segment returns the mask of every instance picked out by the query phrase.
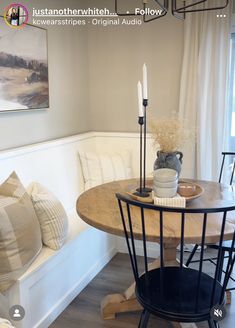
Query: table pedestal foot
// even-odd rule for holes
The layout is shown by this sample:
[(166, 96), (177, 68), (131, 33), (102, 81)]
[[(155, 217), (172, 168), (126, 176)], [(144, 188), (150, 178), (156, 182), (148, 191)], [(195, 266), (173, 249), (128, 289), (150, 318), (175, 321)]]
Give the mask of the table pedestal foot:
[[(123, 294), (114, 294), (108, 295), (102, 300), (101, 305), (101, 312), (103, 319), (107, 320), (115, 318), (116, 314), (126, 312), (138, 311), (142, 310), (142, 306), (137, 302), (135, 295), (135, 281), (129, 287)], [(164, 244), (164, 250), (166, 265), (171, 266), (179, 265), (176, 259), (176, 250), (177, 244)], [(160, 266), (160, 259), (158, 258), (149, 265), (149, 270), (152, 270)]]
[(231, 304), (231, 291), (226, 291), (226, 304)]
[(171, 322), (171, 324), (172, 328), (182, 328), (181, 324), (178, 322)]
[(101, 313), (104, 320), (113, 319), (115, 319), (116, 314), (119, 313), (130, 312), (135, 311), (139, 311), (143, 308), (141, 306), (135, 298), (130, 299), (126, 299), (123, 295), (119, 294), (111, 294), (113, 295), (109, 295), (104, 298), (101, 304)]

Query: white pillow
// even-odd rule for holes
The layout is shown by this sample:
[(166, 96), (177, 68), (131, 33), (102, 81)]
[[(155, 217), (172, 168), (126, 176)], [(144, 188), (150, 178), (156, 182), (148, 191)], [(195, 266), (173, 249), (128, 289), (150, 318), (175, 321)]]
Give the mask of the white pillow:
[(79, 154), (83, 173), (85, 185), (86, 190), (101, 184), (113, 181), (124, 179), (132, 178), (132, 173), (130, 153), (128, 151), (107, 153), (101, 153), (94, 151), (80, 151)]
[(35, 181), (28, 186), (27, 190), (30, 196), (34, 206), (34, 208), (40, 224), (42, 236), (42, 240), (45, 245), (54, 250), (57, 250), (61, 248), (65, 242), (68, 235), (68, 220), (67, 215), (61, 203), (53, 194), (40, 184)]

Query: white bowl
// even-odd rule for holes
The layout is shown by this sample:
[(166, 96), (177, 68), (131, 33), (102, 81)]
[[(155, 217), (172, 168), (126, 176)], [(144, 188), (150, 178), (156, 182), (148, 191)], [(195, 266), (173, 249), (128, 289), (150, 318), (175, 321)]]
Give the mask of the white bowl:
[(178, 179), (174, 180), (176, 181), (167, 182), (163, 182), (155, 181), (154, 179), (153, 183), (154, 187), (165, 188), (177, 188), (178, 186)]
[(177, 187), (173, 188), (165, 188), (153, 187), (155, 196), (159, 197), (160, 198), (171, 198), (175, 196), (177, 192)]
[(165, 182), (169, 182), (174, 181), (178, 179), (178, 172), (172, 169), (165, 168), (161, 168), (154, 171), (154, 181)]

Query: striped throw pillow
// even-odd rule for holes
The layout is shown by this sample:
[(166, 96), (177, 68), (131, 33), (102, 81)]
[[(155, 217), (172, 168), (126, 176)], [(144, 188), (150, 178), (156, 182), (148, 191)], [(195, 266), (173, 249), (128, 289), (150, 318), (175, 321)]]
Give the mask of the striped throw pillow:
[(42, 246), (40, 228), (36, 214), (30, 198), (15, 172), (13, 172), (5, 182), (0, 185), (0, 292), (6, 291), (25, 271), (40, 251)]
[(68, 220), (67, 215), (61, 203), (53, 194), (40, 184), (36, 182), (32, 182), (27, 189), (32, 201), (40, 224), (42, 236), (42, 240), (45, 245), (54, 250), (57, 250), (61, 248), (65, 242), (68, 235)]
[(105, 153), (93, 151), (84, 151), (80, 150), (79, 154), (86, 190), (101, 184), (109, 182), (114, 181), (131, 178), (133, 174), (132, 172), (130, 152), (126, 151), (118, 152), (107, 152)]

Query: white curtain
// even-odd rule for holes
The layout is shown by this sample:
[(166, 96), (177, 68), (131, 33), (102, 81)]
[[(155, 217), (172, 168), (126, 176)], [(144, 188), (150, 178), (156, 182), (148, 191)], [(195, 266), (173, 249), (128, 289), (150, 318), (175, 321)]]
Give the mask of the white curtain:
[[(200, 13), (194, 13), (186, 15), (184, 30), (184, 50), (180, 90), (179, 114), (181, 118), (187, 119), (192, 128), (196, 126), (196, 142), (189, 145), (184, 151), (184, 176), (195, 177), (199, 179), (212, 180), (218, 180), (219, 169), (221, 162), (221, 152), (226, 148), (226, 140), (227, 92), (229, 69), (230, 45), (231, 13), (231, 0), (230, 5), (225, 9), (221, 11), (208, 11)], [(210, 0), (208, 6), (224, 3), (224, 0)], [(223, 17), (217, 17), (217, 15), (223, 15)]]

